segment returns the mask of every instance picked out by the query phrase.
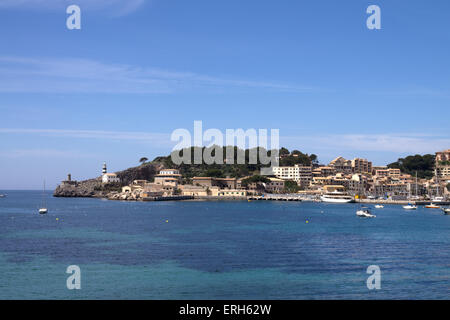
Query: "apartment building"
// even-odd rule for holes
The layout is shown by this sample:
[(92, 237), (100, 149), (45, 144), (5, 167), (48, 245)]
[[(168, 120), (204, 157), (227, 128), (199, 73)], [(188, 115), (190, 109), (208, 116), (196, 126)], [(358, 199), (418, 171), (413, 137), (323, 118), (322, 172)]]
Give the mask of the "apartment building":
[(280, 179), (287, 180), (291, 180), (297, 182), (298, 185), (306, 187), (309, 186), (312, 179), (312, 166), (295, 165), (290, 167), (274, 167), (273, 172), (276, 177)]
[(330, 162), (328, 166), (334, 168), (334, 169), (336, 173), (340, 173), (349, 174), (353, 172), (351, 160), (346, 160), (346, 159), (342, 157), (338, 157), (336, 158)]
[(362, 173), (371, 174), (372, 172), (372, 162), (371, 162), (366, 159), (358, 158), (354, 158), (356, 159), (351, 160), (352, 168), (353, 173)]
[(439, 180), (450, 180), (450, 149), (440, 152), (436, 152), (436, 170), (435, 174)]

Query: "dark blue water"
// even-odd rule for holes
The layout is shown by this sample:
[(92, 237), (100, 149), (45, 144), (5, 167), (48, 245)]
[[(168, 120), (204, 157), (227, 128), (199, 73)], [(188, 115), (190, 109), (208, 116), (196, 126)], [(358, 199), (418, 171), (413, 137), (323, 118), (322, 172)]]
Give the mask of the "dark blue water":
[[(387, 206), (383, 209), (373, 211), (378, 217), (374, 219), (357, 219), (355, 212), (358, 206), (354, 204), (339, 205), (302, 202), (120, 202), (92, 199), (47, 198), (48, 214), (41, 217), (37, 212), (41, 199), (41, 192), (2, 191), (9, 196), (0, 200), (0, 299), (49, 299), (332, 299), (448, 299), (450, 295), (450, 216), (443, 216), (439, 210), (421, 208), (412, 212), (405, 211), (399, 206)], [(66, 267), (77, 264), (81, 269), (81, 290), (68, 290), (66, 286)], [(369, 265), (378, 265), (381, 269), (381, 290), (368, 290), (366, 269)]]

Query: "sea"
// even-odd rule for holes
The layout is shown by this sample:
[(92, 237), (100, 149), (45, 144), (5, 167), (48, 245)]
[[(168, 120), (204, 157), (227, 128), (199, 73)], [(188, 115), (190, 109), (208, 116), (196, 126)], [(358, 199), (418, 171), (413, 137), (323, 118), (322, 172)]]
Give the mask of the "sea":
[[(0, 199), (0, 299), (295, 299), (450, 299), (450, 216), (444, 216), (440, 210), (420, 207), (415, 211), (407, 211), (397, 205), (387, 205), (382, 209), (370, 208), (377, 218), (367, 219), (356, 217), (359, 204), (334, 204), (307, 202), (255, 201), (194, 201), (126, 202), (87, 198), (54, 198), (49, 191), (45, 196), (48, 214), (39, 216), (38, 211), (43, 197), (40, 191), (0, 191), (8, 196)], [(73, 283), (79, 283), (80, 289), (73, 288)], [(75, 273), (79, 282), (72, 281)], [(79, 272), (72, 272), (75, 265)]]

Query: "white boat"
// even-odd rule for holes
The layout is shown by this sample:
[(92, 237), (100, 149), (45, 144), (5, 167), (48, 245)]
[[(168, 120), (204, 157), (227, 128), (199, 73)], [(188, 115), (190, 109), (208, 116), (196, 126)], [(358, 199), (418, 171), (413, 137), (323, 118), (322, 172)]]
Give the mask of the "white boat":
[(442, 212), (443, 211), (445, 215), (450, 215), (450, 208), (442, 208)]
[(45, 180), (44, 183), (42, 199), (42, 205), (40, 209), (39, 210), (39, 214), (46, 214), (48, 213), (48, 209), (46, 208), (45, 201)]
[(354, 200), (351, 196), (344, 192), (340, 192), (334, 191), (336, 192), (327, 193), (321, 196), (320, 198), (322, 202), (335, 203), (349, 203), (354, 202)]
[(385, 207), (382, 205), (375, 205), (375, 208), (380, 209)]
[(0, 194), (0, 198), (5, 198), (6, 196), (7, 195)]
[(434, 197), (432, 200), (433, 203), (438, 202), (443, 202), (444, 201), (444, 197)]
[(402, 207), (406, 210), (416, 210), (417, 208), (418, 207), (410, 203), (407, 203), (409, 204)]
[(362, 208), (356, 212), (356, 214), (358, 217), (371, 218), (375, 218), (376, 216), (371, 214), (369, 210), (370, 209), (364, 208)]

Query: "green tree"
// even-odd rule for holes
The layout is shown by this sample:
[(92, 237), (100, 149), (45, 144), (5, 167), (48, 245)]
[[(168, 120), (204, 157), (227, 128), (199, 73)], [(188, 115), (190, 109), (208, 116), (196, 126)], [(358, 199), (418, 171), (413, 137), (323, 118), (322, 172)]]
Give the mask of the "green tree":
[(420, 155), (408, 156), (405, 158), (401, 158), (397, 161), (388, 165), (389, 168), (395, 168), (400, 169), (404, 173), (413, 175), (417, 174), (419, 178), (425, 178), (430, 179), (434, 174), (435, 156), (430, 154)]
[(258, 175), (255, 175), (251, 177), (245, 179), (241, 181), (242, 186), (247, 187), (249, 184), (254, 183), (268, 183), (271, 181), (267, 177)]
[(279, 155), (282, 156), (289, 155), (290, 153), (288, 149), (283, 147), (279, 150)]
[(295, 181), (287, 180), (289, 181), (285, 181), (284, 192), (287, 193), (296, 193), (301, 189)]
[(319, 163), (317, 155), (313, 154), (312, 153), (309, 157), (312, 164), (317, 164)]
[(142, 166), (147, 160), (148, 162), (148, 158), (144, 157), (142, 157), (142, 159), (141, 157), (139, 161), (141, 164)]

